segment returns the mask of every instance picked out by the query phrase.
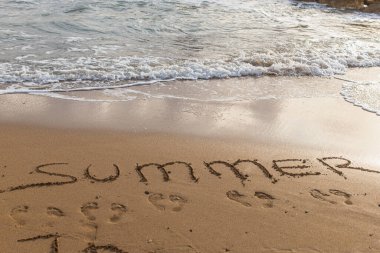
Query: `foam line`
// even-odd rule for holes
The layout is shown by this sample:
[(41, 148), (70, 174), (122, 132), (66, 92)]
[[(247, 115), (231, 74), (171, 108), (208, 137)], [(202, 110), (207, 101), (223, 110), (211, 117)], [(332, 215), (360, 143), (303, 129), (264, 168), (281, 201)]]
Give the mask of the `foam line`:
[(39, 90), (37, 89), (8, 89), (2, 90), (0, 91), (0, 95), (9, 94), (37, 94), (56, 93), (71, 92), (90, 91), (112, 89), (131, 87), (149, 85), (154, 84), (160, 82), (167, 82), (177, 80), (175, 79), (169, 79), (167, 80), (159, 80), (143, 81), (132, 83), (127, 84), (110, 86), (96, 87), (82, 87), (78, 88), (60, 89)]

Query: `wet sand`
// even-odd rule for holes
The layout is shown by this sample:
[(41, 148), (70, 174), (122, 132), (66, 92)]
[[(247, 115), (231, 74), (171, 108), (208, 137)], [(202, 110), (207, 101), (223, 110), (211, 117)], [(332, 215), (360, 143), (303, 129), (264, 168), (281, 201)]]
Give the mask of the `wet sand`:
[[(380, 176), (380, 118), (346, 102), (339, 94), (342, 81), (335, 79), (309, 79), (320, 84), (322, 91), (329, 89), (328, 94), (316, 90), (311, 97), (288, 97), (237, 102), (218, 102), (157, 98), (114, 103), (94, 103), (55, 99), (43, 96), (19, 95), (0, 96), (0, 196), (1, 252), (61, 252), (211, 252), (282, 252), (378, 252), (380, 248), (380, 187), (378, 183)], [(368, 76), (359, 71), (349, 73), (345, 78), (365, 80)], [(306, 80), (294, 78), (292, 82), (301, 86)]]

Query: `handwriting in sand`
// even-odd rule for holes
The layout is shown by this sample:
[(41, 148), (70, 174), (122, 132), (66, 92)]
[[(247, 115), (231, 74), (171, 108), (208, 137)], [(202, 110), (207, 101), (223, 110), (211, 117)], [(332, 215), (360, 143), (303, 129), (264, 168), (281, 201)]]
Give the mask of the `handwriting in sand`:
[[(65, 174), (51, 171), (56, 167), (68, 166), (68, 163), (49, 163), (36, 166), (33, 172), (39, 174), (45, 174), (56, 179), (53, 181), (25, 184), (11, 186), (5, 189), (1, 189), (0, 193), (11, 192), (36, 188), (61, 186), (70, 184), (74, 184), (78, 182), (78, 177), (73, 175)], [(221, 165), (231, 172), (241, 183), (244, 186), (250, 177), (242, 173), (239, 169), (239, 165), (244, 164), (250, 164), (261, 172), (265, 178), (269, 180), (274, 184), (281, 180), (276, 177), (257, 159), (239, 159), (234, 162), (230, 162), (221, 160), (203, 162), (204, 166), (211, 175), (221, 178), (222, 172), (216, 171), (215, 165)], [(283, 176), (294, 178), (309, 176), (318, 176), (323, 174), (317, 171), (312, 171), (307, 159), (284, 159), (282, 160), (272, 160), (272, 166), (273, 172)], [(135, 171), (143, 184), (150, 182), (145, 175), (144, 170), (156, 168), (160, 173), (164, 182), (170, 182), (170, 174), (166, 168), (175, 165), (183, 167), (191, 182), (197, 183), (199, 180), (191, 163), (180, 161), (174, 161), (165, 163), (156, 163), (136, 164)], [(348, 179), (343, 170), (354, 170), (369, 173), (375, 173), (380, 174), (380, 171), (351, 166), (351, 160), (341, 157), (325, 157), (316, 159), (322, 166), (326, 170), (345, 179)], [(92, 182), (103, 183), (110, 183), (119, 179), (122, 171), (118, 165), (113, 164), (113, 174), (104, 178), (98, 178), (90, 172), (92, 165), (90, 164), (84, 169), (83, 174), (84, 178)]]

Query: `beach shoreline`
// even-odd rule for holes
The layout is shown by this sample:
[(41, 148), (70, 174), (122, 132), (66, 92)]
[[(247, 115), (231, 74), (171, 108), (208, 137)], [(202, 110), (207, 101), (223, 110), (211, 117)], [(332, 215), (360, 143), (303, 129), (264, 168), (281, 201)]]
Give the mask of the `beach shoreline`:
[[(192, 252), (282, 252), (378, 252), (380, 248), (379, 212), (380, 198), (378, 181), (380, 177), (379, 136), (380, 118), (345, 101), (339, 94), (343, 81), (323, 78), (317, 80), (310, 78), (310, 82), (320, 83), (322, 89), (329, 87), (328, 93), (311, 92), (315, 97), (294, 97), (236, 102), (198, 102), (167, 98), (139, 99), (127, 102), (108, 103), (102, 102), (84, 102), (29, 95), (5, 95), (0, 97), (0, 183), (0, 222), (3, 226), (0, 244), (1, 252), (143, 252), (187, 253)], [(377, 77), (361, 71), (347, 74), (344, 79), (369, 81)], [(292, 82), (301, 84), (306, 80), (294, 78)]]

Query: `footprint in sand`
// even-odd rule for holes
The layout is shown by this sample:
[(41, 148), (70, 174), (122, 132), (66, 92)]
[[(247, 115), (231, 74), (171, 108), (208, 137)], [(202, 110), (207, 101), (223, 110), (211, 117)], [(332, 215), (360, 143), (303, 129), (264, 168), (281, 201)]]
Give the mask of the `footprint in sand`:
[(110, 221), (114, 223), (115, 223), (121, 220), (121, 219), (125, 214), (127, 211), (127, 207), (125, 205), (117, 203), (112, 203), (110, 209), (115, 213), (111, 216)]
[(81, 207), (81, 213), (90, 221), (95, 221), (96, 219), (95, 215), (93, 215), (93, 211), (99, 209), (98, 203), (96, 202), (90, 202), (83, 204)]
[(272, 208), (273, 206), (273, 200), (276, 199), (272, 196), (264, 192), (255, 192), (255, 197), (256, 197), (263, 200), (268, 200), (266, 201), (268, 202), (263, 205), (269, 208)]
[(52, 219), (47, 219), (47, 221), (46, 225), (49, 227), (55, 227), (56, 225), (56, 219), (61, 218), (65, 216), (65, 213), (60, 209), (56, 207), (50, 206), (46, 208), (46, 214)]
[[(96, 240), (99, 226), (99, 222), (103, 222), (106, 221), (110, 223), (118, 223), (123, 217), (127, 213), (127, 208), (125, 205), (118, 203), (112, 203), (108, 210), (102, 209), (98, 202), (89, 202), (82, 205), (80, 210), (82, 214), (86, 217), (86, 221), (82, 223), (85, 234), (91, 242), (92, 241)], [(106, 213), (102, 212), (105, 211)]]
[(90, 202), (83, 204), (80, 209), (81, 213), (85, 216), (87, 220), (82, 223), (82, 227), (84, 231), (84, 235), (86, 236), (89, 241), (95, 241), (97, 237), (98, 228), (98, 224), (94, 221), (96, 221), (96, 216), (94, 215), (94, 211), (98, 210), (99, 206), (97, 202)]
[[(248, 201), (250, 197), (239, 192), (235, 190), (231, 190), (226, 193), (226, 196), (231, 200), (239, 203), (244, 206), (249, 207), (250, 207), (253, 205), (249, 202)], [(261, 199), (261, 200), (265, 200), (268, 202), (264, 204), (264, 207), (272, 208), (273, 206), (273, 201), (275, 198), (269, 194), (262, 192), (257, 191), (254, 195), (255, 197)]]
[(153, 193), (149, 195), (148, 199), (158, 210), (162, 211), (167, 210), (171, 210), (175, 212), (177, 212), (181, 211), (183, 207), (188, 201), (186, 198), (177, 194), (172, 194), (167, 197), (163, 195), (165, 194), (159, 193)]
[(345, 199), (344, 203), (348, 205), (352, 205), (353, 204), (351, 200), (351, 197), (352, 195), (348, 193), (338, 190), (334, 189), (330, 189), (329, 191), (330, 193), (335, 195), (338, 196), (344, 197)]
[[(30, 211), (31, 211), (29, 206), (25, 205), (19, 205), (12, 209), (10, 213), (10, 217), (16, 222), (17, 226), (24, 226), (29, 224), (27, 223), (31, 223), (33, 224), (38, 220), (36, 220), (32, 218), (36, 216), (34, 215), (40, 215), (37, 213), (31, 214)], [(46, 218), (53, 217), (61, 217), (65, 216), (64, 212), (60, 209), (56, 207), (51, 206), (46, 208), (46, 213), (42, 213), (42, 209), (40, 214), (45, 214)], [(41, 224), (40, 225), (44, 227), (48, 226), (49, 227), (53, 227), (56, 225), (54, 221), (48, 219), (44, 219), (45, 223)]]
[(27, 218), (26, 215), (29, 211), (29, 206), (25, 205), (20, 205), (12, 209), (10, 213), (10, 217), (16, 222), (18, 226), (22, 226), (26, 225)]
[(230, 200), (235, 201), (247, 207), (251, 207), (251, 205), (250, 203), (246, 201), (247, 197), (246, 195), (242, 194), (235, 190), (231, 190), (226, 193), (227, 196)]
[(64, 212), (60, 209), (55, 207), (49, 206), (51, 207), (47, 207), (47, 213), (49, 216), (56, 217), (61, 217), (65, 216)]
[(326, 193), (323, 192), (317, 189), (312, 189), (310, 192), (311, 196), (322, 201), (329, 202), (327, 203), (333, 204), (337, 204), (337, 201), (328, 198), (331, 198), (331, 194), (342, 197), (345, 199), (344, 203), (348, 205), (352, 205), (351, 197), (352, 195), (348, 193), (339, 190), (333, 189), (329, 189), (329, 192), (330, 194)]

